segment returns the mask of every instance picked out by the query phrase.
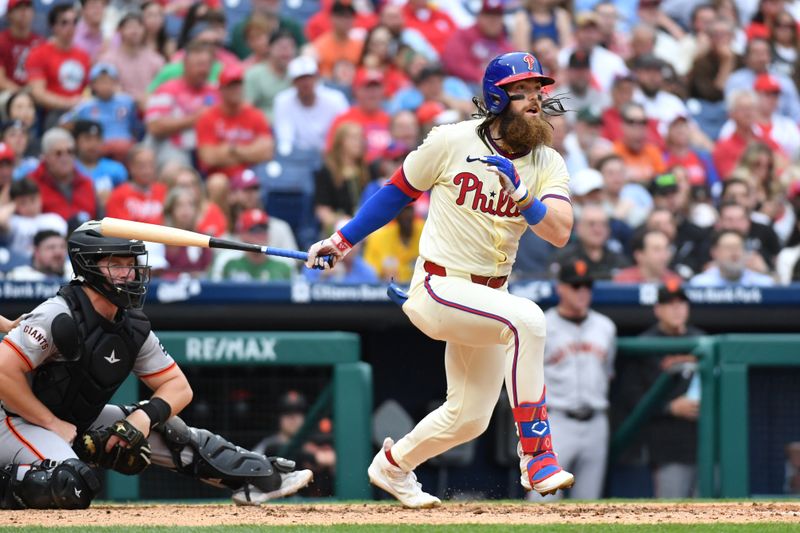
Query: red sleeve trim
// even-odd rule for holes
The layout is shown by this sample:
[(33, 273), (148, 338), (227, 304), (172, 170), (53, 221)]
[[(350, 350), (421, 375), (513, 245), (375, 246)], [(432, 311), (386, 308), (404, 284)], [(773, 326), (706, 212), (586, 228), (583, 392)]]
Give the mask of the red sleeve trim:
[(30, 360), (16, 344), (7, 337), (3, 337), (3, 342), (7, 343), (13, 350), (25, 363), (28, 366), (29, 370), (35, 369)]
[(543, 196), (539, 201), (543, 201), (548, 198), (553, 198), (565, 201), (571, 204), (571, 200), (567, 197), (561, 195), (553, 194), (548, 194)]
[(337, 233), (343, 242), (350, 248), (354, 247), (353, 246), (351, 242), (340, 232), (342, 231), (337, 231)]
[(172, 364), (167, 367), (163, 369), (150, 374), (142, 375), (138, 377), (140, 378), (149, 378), (157, 376), (165, 373), (169, 371), (173, 368), (177, 366), (177, 362), (173, 362)]
[(404, 169), (401, 165), (395, 172), (389, 180), (388, 183), (396, 186), (405, 194), (411, 198), (416, 199), (422, 194), (422, 192), (413, 187), (408, 181), (404, 173)]

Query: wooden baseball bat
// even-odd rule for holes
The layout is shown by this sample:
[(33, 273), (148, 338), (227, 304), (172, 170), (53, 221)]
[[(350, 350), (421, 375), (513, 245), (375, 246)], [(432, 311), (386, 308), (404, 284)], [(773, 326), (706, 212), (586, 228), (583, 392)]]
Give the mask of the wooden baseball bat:
[(177, 246), (192, 246), (204, 248), (211, 248), (230, 249), (283, 257), (305, 261), (309, 258), (307, 252), (277, 248), (213, 237), (201, 233), (154, 224), (125, 220), (110, 217), (106, 217), (97, 222), (97, 231), (105, 236), (148, 241)]

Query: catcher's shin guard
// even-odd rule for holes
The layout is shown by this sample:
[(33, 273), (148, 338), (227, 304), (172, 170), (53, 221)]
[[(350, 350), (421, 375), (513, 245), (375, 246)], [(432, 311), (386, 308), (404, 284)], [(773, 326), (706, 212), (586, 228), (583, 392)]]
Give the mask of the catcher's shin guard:
[(21, 480), (16, 479), (20, 465), (10, 464), (0, 470), (0, 509), (86, 509), (100, 490), (100, 481), (92, 470), (78, 459), (68, 459), (61, 462), (46, 460), (38, 464), (30, 465), (30, 469), (25, 473)]
[[(163, 436), (172, 455), (176, 471), (216, 486), (223, 486), (236, 490), (249, 483), (265, 492), (273, 492), (281, 487), (280, 471), (290, 471), (294, 469), (294, 463), (287, 465), (278, 460), (272, 461), (265, 456), (246, 450), (207, 430), (190, 427), (178, 416), (170, 418), (162, 427), (154, 429)], [(188, 448), (192, 453), (192, 459), (187, 463), (183, 452)]]

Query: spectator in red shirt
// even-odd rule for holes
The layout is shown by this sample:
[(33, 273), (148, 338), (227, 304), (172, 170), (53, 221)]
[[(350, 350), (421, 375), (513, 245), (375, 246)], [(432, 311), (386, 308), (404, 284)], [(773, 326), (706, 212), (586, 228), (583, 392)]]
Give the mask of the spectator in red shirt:
[(442, 63), (448, 73), (470, 83), (476, 84), (481, 82), (485, 67), (492, 58), (513, 50), (512, 46), (506, 37), (503, 20), (503, 0), (483, 0), (482, 7), (473, 26), (455, 31), (448, 40), (442, 58)]
[(384, 90), (383, 83), (383, 76), (379, 71), (359, 70), (353, 84), (356, 103), (347, 111), (336, 118), (328, 131), (327, 147), (329, 151), (332, 145), (333, 134), (342, 122), (355, 122), (362, 126), (366, 137), (367, 149), (367, 161), (370, 163), (379, 157), (388, 145), (391, 139), (389, 128), (391, 117), (381, 108)]
[(30, 176), (40, 189), (43, 213), (56, 213), (68, 222), (70, 229), (73, 229), (82, 223), (97, 216), (95, 195), (92, 180), (78, 172), (75, 163), (75, 142), (73, 136), (67, 131), (61, 128), (52, 128), (45, 133), (42, 139), (42, 161), (37, 169), (32, 172)]
[(633, 257), (636, 265), (621, 270), (614, 276), (613, 281), (619, 283), (661, 283), (666, 284), (673, 283), (680, 284), (682, 280), (678, 274), (667, 268), (672, 258), (672, 253), (670, 249), (670, 240), (664, 232), (656, 229), (650, 229), (639, 233), (633, 240)]
[(719, 181), (716, 170), (711, 162), (708, 152), (700, 152), (691, 146), (690, 139), (690, 125), (686, 116), (679, 115), (669, 124), (665, 138), (666, 147), (665, 154), (665, 161), (667, 168), (681, 166), (686, 170), (690, 185), (694, 187), (701, 187), (709, 188)]
[(448, 40), (453, 33), (458, 29), (455, 23), (448, 14), (429, 4), (429, 0), (409, 0), (404, 7), (405, 27), (411, 29), (416, 30), (421, 33), (439, 54), (443, 53)]
[(206, 108), (216, 103), (218, 99), (218, 91), (207, 82), (214, 59), (212, 49), (200, 42), (194, 42), (187, 46), (183, 61), (184, 71), (182, 76), (162, 84), (148, 99), (145, 121), (148, 133), (158, 141), (157, 158), (159, 165), (169, 163), (188, 166), (191, 162), (191, 153), (196, 147), (195, 124)]
[(733, 94), (729, 101), (728, 109), (730, 118), (734, 121), (736, 127), (734, 133), (727, 138), (718, 140), (713, 152), (713, 160), (719, 174), (723, 180), (729, 177), (750, 142), (762, 142), (775, 152), (781, 152), (780, 148), (773, 140), (758, 133), (760, 130), (756, 128), (757, 116), (757, 99), (755, 93), (744, 90)]
[(48, 14), (48, 20), (53, 36), (47, 41), (43, 42), (32, 49), (26, 63), (32, 94), (38, 106), (49, 112), (44, 122), (45, 126), (55, 124), (62, 113), (78, 104), (88, 81), (90, 62), (89, 56), (83, 51), (73, 46), (73, 42), (78, 15), (75, 8), (70, 4), (61, 4), (53, 7)]
[(28, 77), (25, 64), (31, 50), (42, 41), (42, 37), (32, 32), (32, 25), (34, 14), (31, 0), (8, 0), (6, 16), (8, 28), (0, 33), (0, 91), (15, 91), (28, 83)]
[[(623, 127), (622, 108), (627, 104), (633, 101), (633, 97), (634, 91), (637, 86), (634, 78), (629, 76), (616, 77), (613, 83), (611, 93), (611, 105), (602, 114), (602, 119), (603, 127), (601, 131), (601, 135), (610, 141), (615, 142), (621, 139), (623, 135)], [(663, 141), (658, 131), (658, 122), (652, 119), (648, 119), (647, 124), (647, 141), (660, 147), (663, 146)]]
[(228, 179), (249, 167), (272, 159), (274, 152), (274, 141), (265, 118), (259, 110), (243, 101), (243, 70), (239, 67), (226, 69), (220, 76), (220, 103), (204, 111), (195, 124), (198, 144), (198, 158), (201, 165), (209, 174), (206, 183), (210, 199), (220, 205), (227, 189)]
[(155, 155), (151, 149), (142, 145), (136, 145), (130, 150), (126, 161), (130, 177), (129, 181), (124, 183), (113, 190), (108, 201), (106, 216), (141, 222), (156, 224), (163, 224), (164, 203), (167, 193), (166, 185), (157, 181)]

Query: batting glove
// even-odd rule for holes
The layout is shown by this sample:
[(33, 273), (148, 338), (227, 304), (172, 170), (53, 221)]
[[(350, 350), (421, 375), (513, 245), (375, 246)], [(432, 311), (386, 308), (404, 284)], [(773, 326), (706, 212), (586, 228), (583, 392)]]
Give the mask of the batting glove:
[(505, 157), (500, 155), (488, 155), (479, 157), (480, 161), (488, 165), (486, 169), (498, 176), (501, 185), (503, 189), (516, 203), (522, 215), (530, 225), (538, 224), (545, 216), (547, 208), (542, 202), (532, 196), (518, 174), (512, 161)]
[(335, 264), (346, 256), (352, 249), (352, 245), (344, 238), (340, 232), (336, 232), (328, 238), (313, 244), (308, 251), (308, 258), (305, 264), (307, 268), (312, 268), (326, 270), (333, 268)]

